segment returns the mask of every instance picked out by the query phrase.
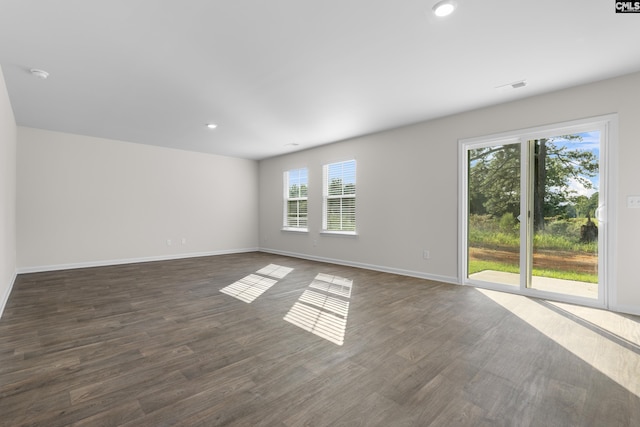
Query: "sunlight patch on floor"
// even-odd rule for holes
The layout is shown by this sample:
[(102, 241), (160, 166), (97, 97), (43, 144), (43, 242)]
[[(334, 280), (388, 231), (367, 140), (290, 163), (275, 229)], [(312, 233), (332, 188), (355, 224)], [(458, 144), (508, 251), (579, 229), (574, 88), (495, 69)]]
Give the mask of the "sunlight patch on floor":
[(303, 329), (338, 345), (343, 345), (346, 326), (346, 319), (307, 305), (297, 301), (283, 319)]
[(521, 319), (555, 342), (629, 391), (640, 398), (640, 322), (628, 316), (591, 308), (573, 306), (569, 304), (556, 303), (500, 292), (481, 289), (477, 290)]
[(251, 303), (279, 281), (275, 279), (282, 279), (294, 269), (292, 268), (271, 264), (255, 272), (257, 274), (251, 274), (221, 289), (220, 292), (224, 293), (242, 301), (247, 303)]
[(343, 345), (345, 336), (349, 305), (348, 299), (351, 294), (352, 280), (320, 273), (314, 279), (309, 286), (312, 290), (305, 290), (301, 296), (283, 319), (288, 322), (303, 329), (338, 345)]
[(350, 298), (352, 284), (352, 280), (336, 276), (319, 273), (309, 286), (312, 288), (331, 293), (348, 298)]
[(279, 279), (283, 278), (290, 273), (294, 269), (287, 267), (281, 266), (274, 264), (269, 264), (269, 265), (257, 271), (259, 274)]
[(332, 312), (338, 315), (347, 318), (349, 307), (349, 302), (344, 300), (316, 292), (312, 291), (306, 290), (299, 299), (299, 301), (319, 308), (323, 310)]
[(227, 294), (247, 303), (251, 303), (277, 282), (276, 280), (252, 274), (251, 274), (220, 290), (220, 292)]

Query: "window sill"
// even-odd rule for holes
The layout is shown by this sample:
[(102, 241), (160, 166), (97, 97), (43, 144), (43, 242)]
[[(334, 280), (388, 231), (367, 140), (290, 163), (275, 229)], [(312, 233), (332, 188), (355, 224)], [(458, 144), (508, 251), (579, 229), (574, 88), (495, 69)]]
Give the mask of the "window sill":
[(357, 237), (358, 235), (356, 231), (337, 231), (324, 230), (320, 231), (321, 236), (322, 235), (335, 235), (340, 236)]
[(280, 230), (285, 232), (304, 233), (308, 233), (308, 229), (306, 228), (296, 228), (284, 227)]

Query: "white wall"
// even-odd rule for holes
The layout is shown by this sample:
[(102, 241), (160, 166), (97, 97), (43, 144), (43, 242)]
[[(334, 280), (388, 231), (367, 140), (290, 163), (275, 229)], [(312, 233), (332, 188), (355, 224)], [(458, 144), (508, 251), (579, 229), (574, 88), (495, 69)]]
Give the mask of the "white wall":
[[(458, 140), (613, 113), (619, 113), (619, 160), (612, 170), (618, 181), (617, 206), (617, 256), (613, 266), (617, 269), (616, 294), (610, 304), (613, 309), (640, 314), (640, 277), (635, 270), (640, 255), (640, 209), (626, 209), (626, 195), (640, 195), (640, 169), (637, 165), (640, 154), (640, 72), (618, 78), (469, 112), (266, 160), (260, 161), (260, 244), (265, 250), (319, 259), (333, 259), (355, 265), (363, 265), (458, 283)], [(357, 158), (357, 238), (320, 235), (322, 194), (321, 190), (322, 166), (326, 162)], [(282, 232), (282, 171), (305, 166), (309, 168), (309, 234)], [(392, 205), (401, 205), (401, 221), (392, 223), (399, 210)], [(431, 252), (431, 260), (422, 259), (423, 248)]]
[(16, 129), (16, 124), (6, 87), (3, 74), (0, 67), (0, 316), (1, 316), (15, 278), (16, 270), (16, 146), (17, 142)]
[(178, 257), (252, 250), (258, 246), (257, 162), (253, 161), (28, 128), (18, 126), (17, 230), (17, 264), (20, 272)]

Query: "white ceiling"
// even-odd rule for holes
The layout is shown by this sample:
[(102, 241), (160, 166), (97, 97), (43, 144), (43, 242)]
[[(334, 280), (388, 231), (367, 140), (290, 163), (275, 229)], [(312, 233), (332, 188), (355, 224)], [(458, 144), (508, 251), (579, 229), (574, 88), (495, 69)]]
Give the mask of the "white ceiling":
[[(434, 0), (0, 0), (0, 61), (18, 125), (252, 159), (260, 159), (412, 123), (640, 70), (640, 14), (615, 14), (613, 0), (457, 0), (458, 10), (448, 18), (436, 18), (431, 12)], [(527, 87), (504, 92), (495, 87), (526, 79)], [(49, 71), (49, 79), (40, 81), (28, 73), (31, 67)], [(209, 121), (220, 125), (213, 131), (205, 127)]]

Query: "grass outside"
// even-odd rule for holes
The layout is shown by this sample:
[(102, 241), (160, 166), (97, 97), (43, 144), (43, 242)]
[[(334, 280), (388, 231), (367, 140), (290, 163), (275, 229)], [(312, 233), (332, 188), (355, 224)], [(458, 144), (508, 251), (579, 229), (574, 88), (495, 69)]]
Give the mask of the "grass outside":
[[(519, 222), (511, 215), (506, 215), (501, 218), (497, 219), (487, 215), (469, 215), (469, 245), (487, 248), (516, 248), (520, 247)], [(584, 243), (580, 241), (580, 227), (585, 224), (586, 218), (562, 219), (564, 220), (548, 219), (545, 230), (535, 233), (533, 243), (536, 250), (554, 250), (587, 253), (597, 253), (597, 242)], [(592, 220), (597, 226), (597, 220)]]
[[(598, 276), (594, 274), (583, 273), (564, 270), (544, 269), (533, 267), (533, 276), (542, 277), (546, 277), (564, 280), (569, 280), (590, 283), (598, 283)], [(520, 272), (519, 265), (515, 265), (510, 263), (504, 263), (492, 261), (478, 260), (469, 259), (469, 275), (486, 270), (507, 272), (519, 274)]]

